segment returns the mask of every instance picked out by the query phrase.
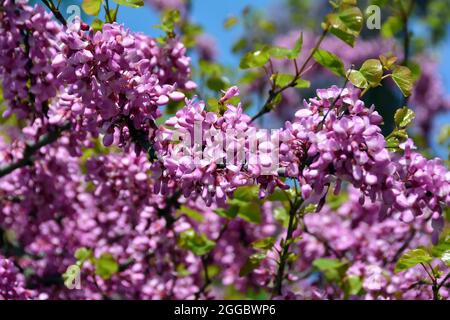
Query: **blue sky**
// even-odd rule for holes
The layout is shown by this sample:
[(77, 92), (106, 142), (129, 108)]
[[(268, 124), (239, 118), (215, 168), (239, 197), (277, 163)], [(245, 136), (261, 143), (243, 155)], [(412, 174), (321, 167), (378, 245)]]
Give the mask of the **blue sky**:
[[(269, 7), (273, 0), (225, 0), (221, 1), (213, 0), (193, 0), (191, 15), (194, 21), (204, 27), (205, 31), (214, 37), (217, 41), (219, 52), (219, 60), (223, 63), (232, 65), (238, 63), (238, 58), (230, 53), (232, 44), (243, 32), (242, 28), (238, 25), (228, 30), (224, 30), (223, 23), (228, 16), (239, 16), (244, 8), (249, 5), (258, 8), (265, 8)], [(118, 18), (119, 22), (123, 22), (130, 28), (135, 31), (139, 31), (153, 35), (159, 35), (159, 31), (151, 27), (159, 23), (159, 16), (151, 7), (147, 6), (146, 7), (137, 9), (121, 7)]]

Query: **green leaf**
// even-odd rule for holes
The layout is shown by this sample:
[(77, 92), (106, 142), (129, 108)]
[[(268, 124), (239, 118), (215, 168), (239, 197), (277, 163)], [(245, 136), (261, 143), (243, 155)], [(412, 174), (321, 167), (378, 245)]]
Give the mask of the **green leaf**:
[(357, 0), (342, 0), (342, 6), (345, 7), (350, 5), (351, 6), (356, 6), (357, 4)]
[(364, 76), (360, 71), (356, 70), (350, 70), (350, 71), (348, 74), (348, 78), (353, 85), (359, 88), (367, 88), (368, 86), (368, 82)]
[(276, 30), (276, 26), (273, 22), (266, 19), (258, 19), (257, 24), (257, 25), (261, 30), (266, 32), (267, 33), (274, 33)]
[(328, 281), (338, 281), (344, 276), (346, 271), (348, 267), (348, 263), (337, 260), (337, 259), (320, 258), (313, 261), (313, 266), (322, 272), (323, 272)]
[(346, 9), (339, 13), (339, 18), (352, 33), (353, 35), (357, 36), (361, 31), (363, 24), (363, 15), (361, 11), (358, 7), (354, 6), (356, 7), (351, 7), (347, 9)]
[(256, 186), (241, 186), (243, 187), (239, 187), (234, 191), (233, 198), (236, 199), (244, 201), (254, 201), (259, 199), (258, 191), (258, 187)]
[(177, 215), (185, 214), (187, 216), (197, 221), (201, 222), (204, 220), (204, 216), (198, 211), (183, 205), (177, 210)]
[(288, 200), (289, 194), (286, 192), (278, 188), (277, 187), (274, 191), (265, 198), (266, 199), (270, 201), (279, 201), (283, 202)]
[(443, 240), (442, 240), (436, 245), (432, 247), (431, 252), (433, 256), (438, 258), (442, 260), (447, 266), (450, 266), (450, 239), (445, 239)]
[[(272, 80), (275, 84), (275, 85), (281, 88), (291, 84), (295, 77), (296, 76), (288, 74), (280, 73), (276, 73), (271, 76), (271, 82)], [(309, 88), (310, 86), (310, 81), (302, 79), (297, 79), (293, 85), (291, 85), (292, 87), (299, 88)]]
[(109, 253), (104, 253), (97, 259), (95, 259), (95, 273), (105, 280), (110, 279), (112, 275), (113, 275), (119, 271), (119, 266), (112, 255)]
[(252, 223), (259, 224), (261, 223), (261, 205), (260, 203), (252, 202), (246, 202), (234, 199), (232, 203), (234, 204), (238, 204), (239, 206), (238, 216), (247, 221)]
[(269, 50), (269, 56), (278, 59), (285, 59), (292, 55), (292, 50), (287, 48), (281, 47), (271, 47)]
[(248, 42), (246, 38), (240, 38), (233, 44), (232, 48), (232, 52), (235, 53), (239, 52), (240, 51), (246, 47)]
[(250, 52), (243, 56), (240, 62), (240, 68), (244, 69), (261, 67), (265, 65), (269, 60), (270, 56), (267, 49), (262, 49), (252, 52)]
[(318, 204), (312, 203), (308, 204), (304, 209), (304, 213), (313, 213), (317, 212)]
[(381, 28), (381, 32), (382, 36), (386, 38), (390, 38), (394, 36), (395, 34), (401, 30), (402, 30), (403, 24), (403, 23), (400, 17), (394, 16), (390, 16), (383, 24)]
[(201, 72), (202, 73), (208, 76), (221, 76), (224, 72), (224, 67), (217, 63), (213, 63), (208, 61), (202, 60), (200, 60), (199, 65)]
[(331, 33), (349, 45), (353, 47), (355, 43), (356, 39), (356, 37), (344, 31), (340, 28), (331, 28), (330, 31)]
[(297, 79), (296, 82), (295, 86), (293, 87), (298, 88), (309, 88), (311, 85), (310, 81), (302, 79)]
[(64, 281), (65, 286), (68, 288), (73, 288), (75, 280), (80, 277), (80, 267), (77, 265), (69, 265), (65, 272), (62, 275), (62, 277)]
[(349, 45), (353, 47), (357, 36), (358, 36), (362, 28), (363, 22), (363, 15), (361, 11), (358, 7), (354, 6), (350, 6), (339, 13), (333, 13), (328, 15), (326, 19), (330, 27), (330, 32), (343, 41)]
[(330, 192), (327, 197), (327, 206), (334, 211), (335, 211), (341, 207), (342, 205), (348, 201), (349, 196), (347, 192), (341, 192), (337, 195), (334, 195), (336, 194)]
[(284, 87), (289, 84), (294, 80), (294, 76), (289, 74), (277, 73), (276, 73), (271, 76), (271, 81), (274, 81), (277, 87)]
[(220, 208), (214, 210), (217, 214), (223, 217), (233, 219), (231, 218), (235, 218), (239, 212), (239, 206), (237, 205), (230, 205), (230, 207), (228, 209)]
[(287, 228), (288, 226), (289, 218), (289, 214), (285, 207), (276, 207), (273, 211), (274, 218), (278, 221), (282, 223), (283, 227)]
[(175, 24), (179, 22), (181, 18), (180, 12), (177, 10), (170, 10), (163, 13), (161, 21), (161, 24), (155, 27), (159, 28), (165, 32), (170, 36), (168, 37), (173, 37), (174, 35)]
[(91, 28), (92, 27), (94, 31), (102, 31), (102, 30), (104, 23), (102, 20), (98, 19), (94, 19), (91, 24)]
[(204, 255), (211, 251), (215, 247), (215, 242), (209, 239), (203, 234), (198, 234), (192, 229), (185, 231), (180, 234), (179, 243), (180, 247), (189, 250), (195, 254), (195, 255), (200, 256)]
[(119, 6), (118, 6), (114, 9), (110, 9), (109, 12), (109, 16), (111, 17), (111, 21), (109, 21), (109, 17), (104, 18), (110, 23), (116, 22), (117, 21), (117, 17)]
[(407, 107), (404, 107), (397, 110), (394, 116), (395, 124), (398, 128), (407, 128), (413, 121), (415, 117), (415, 113)]
[(209, 78), (208, 78), (206, 83), (208, 88), (214, 91), (218, 91), (226, 89), (230, 84), (229, 80), (225, 77), (213, 76)]
[(379, 58), (384, 68), (387, 70), (392, 69), (390, 68), (394, 65), (398, 58), (395, 56), (391, 56), (387, 57), (383, 55), (380, 55)]
[(361, 291), (362, 287), (362, 282), (359, 276), (350, 276), (348, 277), (349, 293), (351, 295), (356, 295)]
[(409, 68), (408, 68), (404, 66), (398, 66), (393, 70), (392, 77), (393, 79), (405, 97), (410, 96), (413, 86), (414, 81), (412, 73)]
[(413, 81), (414, 82), (415, 82), (420, 78), (421, 74), (421, 68), (419, 64), (415, 62), (411, 61), (407, 64), (407, 67), (411, 70)]
[(116, 3), (120, 5), (128, 6), (134, 8), (138, 8), (144, 6), (144, 1), (142, 0), (112, 0)]
[(266, 237), (268, 238), (260, 239), (255, 241), (251, 244), (254, 249), (269, 250), (274, 246), (276, 239), (272, 237)]
[(92, 256), (92, 250), (89, 249), (84, 247), (83, 247), (76, 249), (74, 256), (80, 264), (81, 264)]
[(256, 80), (260, 78), (262, 74), (259, 72), (255, 72), (249, 71), (244, 74), (240, 80), (240, 83), (244, 84), (248, 84), (252, 83)]
[(360, 69), (361, 74), (362, 74), (370, 85), (370, 86), (374, 87), (379, 86), (383, 75), (383, 69), (382, 65), (380, 61), (376, 59), (369, 59), (364, 62)]
[(342, 62), (337, 56), (332, 53), (322, 49), (318, 49), (314, 54), (313, 56), (316, 61), (321, 65), (329, 70), (338, 76), (340, 76), (345, 77), (345, 73), (344, 66)]
[(231, 16), (227, 18), (226, 18), (223, 25), (225, 29), (229, 29), (236, 25), (238, 21), (238, 20), (236, 16)]
[(247, 221), (253, 223), (261, 224), (261, 201), (258, 194), (258, 187), (254, 186), (244, 186), (238, 188), (234, 191), (233, 198), (229, 200), (229, 204), (238, 208), (238, 212), (237, 215)]
[(403, 254), (399, 259), (397, 263), (395, 268), (395, 272), (400, 272), (408, 269), (417, 265), (417, 264), (424, 263), (428, 263), (432, 261), (432, 257), (430, 255), (425, 249), (421, 248), (417, 248), (409, 251)]
[(395, 129), (386, 139), (387, 147), (390, 148), (398, 148), (400, 143), (401, 143), (407, 140), (408, 139), (408, 135), (406, 130), (404, 129)]
[(240, 269), (239, 276), (242, 277), (246, 276), (250, 273), (261, 264), (262, 261), (266, 258), (266, 254), (262, 253), (255, 253), (249, 257), (243, 267)]
[(294, 47), (288, 55), (287, 58), (293, 60), (297, 58), (301, 51), (303, 43), (303, 33), (301, 33), (299, 37), (296, 41), (294, 45)]
[(99, 14), (101, 8), (102, 2), (102, 0), (83, 0), (81, 7), (86, 14), (96, 16)]
[(332, 269), (336, 269), (342, 266), (343, 263), (340, 261), (336, 259), (320, 258), (317, 259), (313, 261), (313, 266), (322, 271)]

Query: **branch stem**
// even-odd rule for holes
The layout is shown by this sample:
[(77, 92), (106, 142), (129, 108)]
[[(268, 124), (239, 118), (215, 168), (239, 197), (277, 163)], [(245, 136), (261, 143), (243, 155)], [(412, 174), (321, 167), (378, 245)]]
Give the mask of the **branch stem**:
[(289, 251), (295, 229), (295, 222), (296, 216), (303, 202), (303, 199), (296, 199), (293, 204), (290, 208), (289, 217), (288, 227), (286, 233), (286, 237), (285, 237), (280, 256), (279, 264), (274, 286), (272, 296), (281, 295), (282, 293), (282, 288), (287, 260), (289, 256)]
[(0, 168), (0, 178), (12, 172), (17, 169), (33, 164), (33, 155), (41, 148), (54, 142), (61, 136), (62, 132), (69, 130), (71, 127), (71, 123), (67, 123), (59, 127), (56, 127), (48, 131), (48, 133), (44, 135), (35, 143), (31, 145), (26, 145), (23, 155), (21, 159), (4, 166)]
[(298, 68), (296, 61), (295, 63), (296, 69), (296, 73), (294, 77), (291, 82), (290, 82), (284, 86), (277, 89), (270, 89), (268, 97), (263, 106), (257, 114), (253, 116), (251, 120), (252, 122), (272, 110), (272, 106), (271, 105), (275, 98), (280, 94), (287, 89), (291, 87), (295, 87), (297, 80), (303, 75), (306, 68), (308, 64), (312, 59), (314, 54), (319, 48), (324, 39), (328, 32), (329, 28), (323, 29), (323, 31), (321, 36), (318, 41), (314, 47), (310, 52), (308, 56), (300, 68)]

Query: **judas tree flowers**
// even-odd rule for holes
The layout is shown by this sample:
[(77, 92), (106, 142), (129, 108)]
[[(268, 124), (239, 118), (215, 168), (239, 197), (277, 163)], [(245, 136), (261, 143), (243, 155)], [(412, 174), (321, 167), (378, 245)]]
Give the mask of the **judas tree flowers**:
[[(300, 36), (291, 48), (265, 46), (245, 54), (241, 67), (266, 70), (269, 90), (261, 109), (247, 106), (250, 93), (218, 73), (226, 71), (208, 55), (200, 55), (201, 63), (195, 65), (188, 49), (202, 37), (189, 22), (187, 2), (149, 2), (164, 12), (160, 27), (166, 35), (156, 38), (133, 31), (115, 21), (118, 10), (105, 12), (105, 22), (98, 19), (90, 25), (78, 17), (69, 23), (53, 3), (46, 2), (49, 10), (20, 1), (4, 0), (0, 2), (0, 82), (2, 86), (0, 154), (0, 299), (211, 299), (222, 298), (317, 299), (448, 299), (449, 259), (448, 207), (450, 203), (450, 174), (445, 161), (425, 153), (419, 139), (412, 134), (414, 113), (405, 106), (396, 110), (390, 120), (369, 93), (391, 78), (400, 90), (390, 83), (388, 90), (407, 95), (413, 91), (413, 105), (424, 107), (420, 89), (412, 89), (415, 79), (411, 70), (371, 41), (363, 44), (380, 51), (375, 60), (349, 51), (342, 62), (338, 56), (325, 50), (338, 40), (341, 48), (360, 33), (362, 15), (355, 4), (340, 4), (334, 9), (347, 15), (339, 33), (327, 17), (323, 24), (324, 33), (315, 43)], [(287, 89), (304, 89), (311, 85), (304, 74), (317, 75), (326, 68), (344, 79), (343, 85), (337, 82), (311, 91), (301, 105), (297, 96), (282, 100)], [(259, 122), (262, 115), (279, 116), (274, 110), (288, 105), (294, 115), (279, 127), (266, 128)], [(207, 67), (198, 80), (193, 70)], [(183, 10), (183, 20), (172, 10), (172, 6)], [(206, 91), (202, 75), (214, 75), (206, 81)], [(254, 88), (264, 80), (255, 76)], [(347, 65), (362, 62), (361, 69)], [(393, 124), (387, 129), (383, 123), (388, 119)]]

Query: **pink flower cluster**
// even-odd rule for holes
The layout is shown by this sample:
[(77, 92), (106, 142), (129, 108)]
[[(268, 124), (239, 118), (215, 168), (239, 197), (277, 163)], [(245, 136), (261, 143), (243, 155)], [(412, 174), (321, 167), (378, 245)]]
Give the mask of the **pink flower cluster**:
[[(179, 187), (185, 197), (202, 197), (209, 206), (213, 201), (224, 206), (227, 195), (230, 196), (237, 187), (250, 184), (261, 174), (261, 166), (265, 165), (264, 160), (260, 161), (256, 153), (250, 160), (250, 146), (247, 138), (255, 128), (250, 125), (250, 117), (244, 113), (240, 104), (235, 106), (226, 102), (238, 93), (237, 87), (232, 87), (225, 94), (219, 102), (226, 105), (226, 111), (221, 115), (206, 111), (204, 102), (191, 100), (186, 100), (186, 106), (179, 110), (174, 117), (167, 120), (165, 124), (168, 128), (162, 128), (158, 135), (155, 147), (160, 157), (160, 162), (155, 163), (154, 170), (155, 174), (160, 183), (157, 187), (156, 192), (166, 192), (167, 188)], [(272, 190), (276, 187), (276, 182), (272, 182)], [(268, 159), (268, 166), (272, 161)]]
[(333, 87), (326, 90), (317, 90), (317, 97), (305, 102), (305, 108), (296, 112), (296, 119), (293, 123), (287, 122), (280, 148), (280, 165), (286, 167), (286, 176), (297, 178), (301, 185), (303, 198), (316, 203), (323, 197), (331, 186), (335, 184), (335, 193), (339, 193), (342, 181), (349, 182), (360, 190), (373, 201), (383, 200), (383, 213), (402, 212), (403, 220), (411, 222), (416, 215), (432, 216), (436, 230), (442, 230), (443, 221), (442, 214), (442, 207), (449, 204), (450, 184), (449, 172), (439, 159), (428, 160), (419, 154), (411, 152), (412, 142), (408, 141), (403, 147), (405, 151), (402, 157), (388, 151), (380, 126), (382, 119), (373, 106), (369, 109), (365, 108), (364, 103), (358, 99), (358, 91)]
[(433, 229), (433, 241), (437, 243), (440, 232), (444, 229), (444, 218), (442, 215), (442, 208), (450, 206), (450, 173), (439, 158), (428, 160), (423, 155), (412, 151), (415, 147), (410, 139), (402, 145), (404, 151), (404, 155), (396, 159), (397, 173), (399, 181), (397, 191), (394, 186), (394, 194), (397, 193), (395, 204), (398, 210), (402, 212), (402, 219), (406, 222), (410, 222), (417, 216), (421, 216), (432, 219)]
[[(129, 145), (131, 130), (142, 130), (147, 136), (155, 128), (154, 120), (162, 114), (158, 107), (168, 104), (171, 99), (177, 101), (184, 98), (184, 94), (176, 90), (177, 86), (193, 88), (194, 84), (186, 79), (190, 71), (189, 65), (190, 61), (185, 55), (185, 50), (182, 44), (173, 40), (168, 43), (166, 48), (159, 48), (153, 39), (140, 34), (135, 34), (118, 24), (106, 24), (101, 32), (85, 31), (82, 23), (78, 21), (69, 27), (68, 32), (62, 37), (63, 51), (53, 59), (52, 66), (66, 66), (58, 76), (68, 87), (68, 94), (76, 96), (80, 100), (71, 104), (69, 110), (59, 107), (55, 112), (55, 117), (51, 121), (60, 122), (63, 112), (70, 112), (73, 117), (78, 119), (76, 129), (89, 131), (95, 137), (100, 132), (104, 134), (103, 143), (108, 146), (115, 142), (122, 146)], [(171, 77), (172, 74), (179, 74), (176, 78)], [(172, 72), (175, 67), (178, 72)], [(184, 81), (179, 84), (174, 81)]]
[[(218, 238), (225, 221), (204, 204), (202, 198), (195, 201), (181, 197), (174, 203), (169, 202), (170, 194), (158, 195), (153, 193), (154, 184), (147, 173), (151, 165), (143, 154), (138, 156), (132, 152), (126, 156), (118, 154), (103, 155), (90, 158), (82, 165), (85, 175), (80, 172), (78, 158), (70, 156), (64, 148), (56, 146), (44, 150), (32, 168), (20, 169), (0, 180), (0, 229), (14, 235), (14, 245), (22, 248), (24, 254), (13, 258), (21, 267), (33, 271), (27, 278), (27, 286), (35, 288), (37, 299), (101, 299), (105, 297), (128, 299), (176, 299), (195, 298), (203, 283), (201, 260), (191, 252), (178, 246), (177, 240), (182, 232), (193, 229), (213, 240)], [(251, 250), (248, 245), (259, 238), (275, 234), (278, 229), (269, 209), (266, 204), (261, 225), (252, 224), (237, 218), (231, 221), (214, 249), (209, 264), (221, 266), (220, 278), (224, 286), (236, 283), (241, 290), (257, 285), (253, 278), (240, 278), (239, 272)], [(81, 290), (70, 290), (64, 286), (61, 276), (69, 266), (75, 263), (74, 252), (81, 247), (92, 249), (94, 257), (98, 258), (103, 254), (110, 254), (119, 265), (119, 271), (106, 280), (95, 274), (95, 265), (87, 261), (81, 270)], [(177, 218), (177, 208), (181, 205), (198, 211), (205, 219), (201, 222), (182, 214)], [(50, 176), (58, 175), (58, 180), (50, 185)], [(224, 295), (219, 289), (213, 293), (218, 296)], [(203, 292), (200, 297), (209, 297), (209, 292)], [(24, 185), (23, 180), (31, 181)]]
[(374, 200), (379, 191), (385, 187), (386, 180), (396, 168), (390, 163), (390, 156), (385, 146), (385, 141), (379, 126), (382, 121), (381, 116), (373, 108), (367, 109), (362, 101), (358, 99), (359, 92), (355, 90), (333, 87), (326, 90), (317, 90), (317, 97), (305, 102), (305, 108), (296, 112), (294, 123), (287, 122), (281, 147), (282, 156), (281, 160), (286, 167), (288, 176), (297, 178), (301, 181), (303, 198), (308, 199), (314, 195), (322, 196), (326, 187), (335, 182), (338, 193), (342, 181), (348, 181), (362, 190)]
[(40, 6), (31, 7), (27, 5), (27, 1), (21, 0), (6, 0), (1, 3), (0, 18), (0, 76), (3, 87), (3, 95), (8, 107), (2, 116), (7, 117), (14, 113), (21, 119), (27, 118), (31, 120), (42, 118), (46, 115), (48, 107), (48, 101), (56, 95), (62, 83), (57, 77), (59, 70), (49, 63), (59, 51), (59, 44), (62, 27), (52, 19), (52, 15), (48, 13)]
[(0, 256), (0, 300), (24, 300), (29, 299), (32, 295), (31, 290), (25, 289), (24, 284), (23, 278), (20, 273), (17, 272), (17, 270), (12, 261)]
[[(240, 187), (259, 186), (261, 199), (277, 189), (289, 189), (292, 184), (299, 185), (304, 207), (315, 203), (318, 213), (307, 214), (294, 232), (286, 282), (290, 284), (283, 298), (346, 298), (343, 288), (324, 279), (324, 275), (311, 265), (318, 258), (338, 259), (347, 265), (344, 279), (358, 278), (362, 288), (349, 298), (382, 299), (429, 299), (433, 295), (429, 286), (422, 287), (427, 276), (420, 267), (394, 274), (395, 263), (402, 251), (422, 245), (429, 246), (430, 235), (435, 243), (444, 227), (443, 208), (450, 205), (450, 172), (439, 159), (430, 160), (415, 152), (412, 140), (405, 141), (397, 154), (388, 150), (380, 128), (382, 119), (373, 105), (367, 109), (356, 89), (334, 87), (317, 91), (317, 97), (310, 99), (278, 133), (259, 132), (237, 100), (238, 87), (230, 87), (218, 101), (220, 110), (212, 113), (202, 101), (186, 99), (185, 105), (159, 127), (154, 123), (161, 115), (161, 106), (186, 98), (182, 90), (192, 90), (196, 86), (190, 79), (190, 59), (183, 44), (176, 39), (168, 39), (163, 45), (143, 34), (134, 33), (115, 23), (104, 25), (102, 31), (96, 32), (78, 20), (63, 30), (41, 7), (30, 8), (25, 1), (4, 0), (0, 8), (0, 74), (7, 106), (6, 116), (15, 113), (25, 123), (10, 132), (11, 145), (0, 139), (0, 169), (27, 154), (25, 139), (36, 140), (51, 129), (69, 122), (72, 130), (34, 152), (25, 165), (0, 178), (0, 299), (95, 299), (110, 298), (133, 299), (184, 299), (224, 297), (228, 285), (243, 292), (261, 288), (271, 290), (278, 265), (279, 249), (284, 241), (286, 209), (278, 204), (292, 193), (286, 192), (282, 200), (264, 199), (240, 200), (235, 191)], [(273, 236), (275, 244), (259, 267), (243, 278), (239, 273), (253, 252), (252, 242)], [(62, 275), (76, 261), (74, 254), (80, 246), (89, 249), (93, 255), (81, 265), (81, 290), (71, 290), (65, 286)], [(216, 244), (200, 257), (182, 241), (186, 231), (192, 231)], [(134, 152), (127, 147), (136, 142), (136, 133), (154, 148), (157, 158), (152, 164), (137, 146)], [(333, 188), (336, 195), (346, 188), (349, 199), (334, 210), (325, 204)], [(113, 149), (96, 150), (93, 139), (102, 136), (105, 147), (115, 144), (126, 149), (119, 153)], [(98, 259), (106, 255), (109, 260), (111, 275), (99, 273)], [(235, 210), (236, 218), (231, 219), (220, 216), (221, 210)], [(257, 213), (260, 223), (250, 223), (248, 215)], [(440, 293), (443, 298), (449, 299), (448, 289), (444, 286)], [(216, 268), (212, 283), (205, 274)], [(268, 171), (278, 159), (280, 168)]]
[[(312, 266), (315, 259), (336, 259), (347, 264), (346, 271), (346, 277), (355, 277), (362, 286), (357, 294), (350, 295), (349, 299), (433, 299), (432, 290), (430, 286), (424, 284), (422, 280), (427, 279), (427, 275), (420, 265), (399, 273), (393, 272), (399, 255), (418, 246), (428, 246), (430, 242), (431, 225), (426, 219), (419, 219), (413, 223), (404, 223), (396, 217), (390, 217), (381, 221), (379, 219), (382, 203), (378, 201), (372, 202), (368, 198), (362, 205), (360, 200), (363, 196), (357, 189), (349, 188), (348, 193), (348, 200), (335, 210), (326, 205), (319, 213), (310, 213), (305, 216), (303, 231), (296, 231), (294, 236), (302, 236), (293, 246), (291, 251), (298, 255), (298, 259), (290, 265), (287, 283), (289, 284), (284, 292), (284, 298), (311, 299), (342, 299), (345, 291), (335, 283), (325, 280), (322, 273)], [(277, 258), (276, 253), (272, 252), (269, 256), (254, 273), (260, 275), (260, 284), (268, 287), (275, 274), (277, 266), (271, 258)], [(440, 292), (444, 299), (448, 299), (450, 293), (447, 288), (442, 288)]]

